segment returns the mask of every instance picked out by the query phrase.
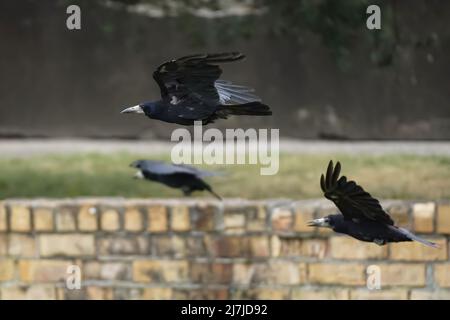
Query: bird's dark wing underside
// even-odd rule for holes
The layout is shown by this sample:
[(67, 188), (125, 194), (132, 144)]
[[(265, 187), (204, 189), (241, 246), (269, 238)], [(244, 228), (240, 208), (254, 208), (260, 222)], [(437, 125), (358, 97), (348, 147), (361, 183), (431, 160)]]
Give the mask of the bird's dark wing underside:
[(196, 168), (188, 165), (182, 164), (177, 164), (179, 165), (175, 165), (175, 166), (186, 169), (193, 173), (198, 177), (219, 176), (223, 174), (219, 172), (217, 172), (209, 171)]
[[(219, 95), (215, 86), (215, 82), (220, 76), (222, 71), (217, 63), (236, 61), (245, 58), (243, 54), (236, 52), (231, 53), (209, 54), (200, 54), (187, 56), (164, 63), (158, 67), (153, 76), (160, 88), (163, 100), (175, 105), (186, 99), (197, 99), (206, 102), (211, 105), (215, 105), (219, 104)], [(190, 117), (188, 112), (184, 117)]]
[(166, 163), (159, 161), (155, 161), (148, 160), (140, 162), (141, 169), (155, 174), (162, 175), (168, 175), (180, 173), (189, 174), (199, 177), (211, 176), (216, 175), (216, 173), (204, 170), (198, 169), (194, 167), (187, 165), (179, 164), (172, 164)]
[(207, 103), (202, 99), (194, 94), (192, 94), (185, 97), (179, 104), (175, 105), (170, 105), (169, 107), (173, 112), (177, 116), (184, 119), (195, 120), (201, 120), (208, 119), (214, 115), (215, 109), (210, 107), (212, 106)]
[(347, 181), (346, 176), (339, 177), (341, 166), (339, 161), (333, 169), (333, 162), (330, 160), (325, 177), (322, 173), (320, 184), (326, 198), (334, 202), (346, 219), (368, 219), (390, 225), (394, 224), (393, 220), (390, 217), (382, 208), (378, 200), (374, 198), (360, 186), (353, 181)]
[(163, 175), (167, 175), (177, 173), (192, 173), (191, 171), (186, 168), (181, 168), (175, 165), (162, 162), (163, 161), (144, 160), (140, 162), (140, 169), (150, 172), (154, 174)]

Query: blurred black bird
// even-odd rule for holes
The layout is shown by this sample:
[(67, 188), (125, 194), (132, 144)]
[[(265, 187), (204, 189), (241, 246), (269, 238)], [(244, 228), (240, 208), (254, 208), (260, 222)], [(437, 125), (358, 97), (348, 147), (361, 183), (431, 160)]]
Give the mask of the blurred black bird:
[(140, 179), (145, 179), (159, 182), (173, 188), (181, 189), (185, 196), (190, 196), (193, 191), (202, 191), (206, 190), (216, 197), (217, 199), (222, 200), (220, 196), (216, 194), (206, 182), (202, 180), (203, 177), (220, 175), (219, 173), (201, 170), (191, 166), (165, 163), (161, 161), (147, 160), (138, 160), (129, 165), (139, 170), (137, 172), (134, 177)]
[(333, 201), (342, 214), (335, 214), (308, 222), (310, 226), (325, 227), (331, 228), (335, 232), (346, 234), (359, 240), (367, 242), (373, 242), (379, 245), (384, 245), (391, 242), (417, 241), (431, 247), (438, 248), (438, 245), (423, 239), (413, 234), (406, 229), (395, 226), (393, 221), (389, 215), (383, 210), (378, 200), (374, 198), (360, 186), (353, 181), (347, 181), (345, 175), (339, 178), (341, 167), (339, 161), (333, 169), (333, 162), (330, 160), (325, 177), (322, 173), (320, 184), (326, 198)]
[(231, 82), (219, 79), (222, 71), (218, 63), (230, 62), (244, 59), (244, 55), (238, 52), (209, 54), (199, 54), (187, 56), (164, 63), (157, 68), (153, 75), (154, 79), (160, 87), (162, 99), (158, 101), (141, 103), (135, 106), (124, 109), (121, 113), (137, 113), (144, 114), (150, 118), (183, 125), (193, 125), (195, 121), (200, 121), (204, 124), (212, 123), (217, 119), (225, 119), (230, 115), (243, 115), (266, 116), (273, 114), (268, 106), (260, 102), (260, 98), (253, 94), (253, 89), (231, 83)]

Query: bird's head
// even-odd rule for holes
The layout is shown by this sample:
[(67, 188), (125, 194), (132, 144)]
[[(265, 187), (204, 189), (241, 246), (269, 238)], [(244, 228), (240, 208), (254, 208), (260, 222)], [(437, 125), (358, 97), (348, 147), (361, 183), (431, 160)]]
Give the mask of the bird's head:
[(137, 160), (133, 162), (128, 166), (135, 168), (141, 168), (141, 166), (143, 162), (143, 160)]
[(152, 102), (144, 102), (132, 107), (128, 107), (122, 110), (121, 112), (122, 114), (127, 113), (133, 113), (150, 115), (154, 112), (155, 106), (156, 105)]
[(130, 165), (130, 167), (137, 168), (138, 170), (133, 177), (135, 179), (144, 179), (145, 177), (141, 169), (142, 161), (143, 160), (139, 160), (132, 162)]
[(332, 228), (334, 224), (333, 221), (333, 217), (331, 216), (327, 216), (325, 217), (309, 221), (308, 224), (308, 226), (315, 227), (319, 227)]

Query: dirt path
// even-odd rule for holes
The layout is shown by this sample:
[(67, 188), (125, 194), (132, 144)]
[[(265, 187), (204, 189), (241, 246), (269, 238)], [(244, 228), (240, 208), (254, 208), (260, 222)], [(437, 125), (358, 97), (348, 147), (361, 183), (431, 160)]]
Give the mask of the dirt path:
[[(155, 141), (102, 140), (62, 139), (46, 140), (48, 139), (28, 139), (24, 140), (20, 139), (0, 139), (0, 157), (25, 157), (33, 155), (58, 154), (87, 153), (108, 153), (123, 152), (149, 154), (147, 153), (158, 154), (170, 152), (171, 148), (174, 144), (169, 142)], [(391, 142), (369, 141), (346, 142), (303, 140), (282, 140), (280, 143), (280, 152), (304, 154), (341, 153), (350, 154), (372, 154), (376, 155), (385, 154), (397, 154), (436, 155), (443, 155), (450, 156), (450, 141), (439, 142), (421, 141), (410, 141), (406, 142), (400, 141)]]

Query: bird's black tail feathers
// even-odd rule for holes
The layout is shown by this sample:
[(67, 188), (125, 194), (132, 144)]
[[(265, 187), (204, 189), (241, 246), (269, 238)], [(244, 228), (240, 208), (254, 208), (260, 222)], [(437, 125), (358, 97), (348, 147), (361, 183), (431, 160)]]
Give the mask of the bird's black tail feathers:
[(211, 187), (210, 187), (206, 189), (208, 191), (216, 198), (221, 201), (223, 200), (218, 194), (213, 191)]
[(272, 115), (272, 112), (268, 106), (259, 102), (255, 101), (256, 102), (251, 102), (243, 104), (233, 105), (223, 105), (221, 106), (222, 110), (223, 110), (232, 115), (244, 115), (265, 116)]

